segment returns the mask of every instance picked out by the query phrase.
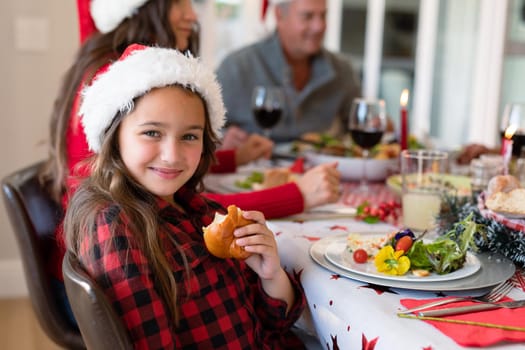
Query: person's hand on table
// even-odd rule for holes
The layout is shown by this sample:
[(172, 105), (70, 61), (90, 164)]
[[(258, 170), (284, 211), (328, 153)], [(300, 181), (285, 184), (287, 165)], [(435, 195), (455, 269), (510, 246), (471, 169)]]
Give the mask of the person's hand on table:
[(310, 169), (301, 176), (296, 182), (303, 196), (305, 209), (308, 209), (319, 205), (336, 202), (340, 198), (341, 190), (340, 173), (337, 168), (337, 162), (334, 163), (322, 164)]
[(460, 153), (456, 159), (457, 163), (461, 165), (465, 165), (469, 164), (471, 160), (477, 158), (483, 154), (494, 153), (498, 153), (498, 149), (491, 149), (481, 144), (472, 143), (474, 144), (469, 144), (464, 147), (463, 148)]
[(236, 148), (236, 152), (235, 156), (237, 166), (242, 165), (261, 158), (268, 159), (271, 157), (274, 145), (273, 141), (263, 136), (256, 134), (251, 134)]
[(235, 125), (232, 125), (225, 130), (223, 138), (221, 144), (220, 149), (236, 149), (242, 145), (248, 139), (249, 133)]

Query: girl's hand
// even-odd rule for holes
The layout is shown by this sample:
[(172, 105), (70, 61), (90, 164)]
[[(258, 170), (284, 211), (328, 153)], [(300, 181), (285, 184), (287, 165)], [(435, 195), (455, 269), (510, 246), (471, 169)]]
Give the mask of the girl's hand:
[(273, 232), (266, 226), (266, 222), (263, 213), (256, 211), (246, 211), (242, 213), (245, 218), (255, 221), (255, 223), (239, 228), (234, 231), (234, 236), (238, 237), (236, 243), (247, 251), (254, 254), (245, 260), (248, 266), (264, 280), (270, 280), (274, 278), (279, 274), (281, 269), (277, 246)]
[(280, 259), (278, 253), (277, 244), (273, 233), (266, 225), (264, 216), (261, 212), (255, 211), (244, 211), (243, 215), (246, 219), (250, 219), (256, 222), (235, 230), (234, 236), (238, 237), (237, 244), (253, 254), (245, 260), (247, 265), (260, 277), (262, 286), (266, 294), (274, 298), (279, 299), (287, 303), (287, 312), (289, 311), (295, 300), (294, 292), (290, 281), (287, 275), (280, 265)]

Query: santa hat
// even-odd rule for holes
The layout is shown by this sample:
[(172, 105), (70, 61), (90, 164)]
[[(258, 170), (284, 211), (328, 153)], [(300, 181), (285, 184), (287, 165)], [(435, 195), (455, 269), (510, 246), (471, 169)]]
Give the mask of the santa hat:
[(80, 40), (82, 42), (96, 30), (102, 33), (108, 33), (115, 29), (125, 19), (133, 16), (140, 7), (145, 4), (148, 0), (77, 0), (77, 5), (79, 21)]
[(199, 59), (183, 54), (176, 50), (132, 44), (128, 47), (119, 60), (112, 64), (107, 71), (96, 77), (91, 85), (84, 89), (82, 102), (79, 112), (89, 147), (95, 153), (99, 153), (103, 140), (104, 134), (119, 111), (125, 111), (134, 98), (141, 96), (152, 89), (177, 84), (196, 92), (203, 98), (208, 111), (211, 128), (218, 137), (225, 121), (225, 110), (222, 99), (221, 90), (213, 70), (204, 65)]

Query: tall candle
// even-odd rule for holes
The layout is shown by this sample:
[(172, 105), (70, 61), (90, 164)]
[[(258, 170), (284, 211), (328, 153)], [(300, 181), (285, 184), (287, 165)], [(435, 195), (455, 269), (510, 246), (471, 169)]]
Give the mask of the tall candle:
[(503, 140), (502, 141), (501, 153), (503, 157), (504, 169), (504, 174), (507, 175), (509, 171), (509, 165), (512, 155), (513, 146), (513, 142), (512, 138), (517, 129), (517, 125), (510, 125), (505, 131)]
[(400, 113), (400, 142), (401, 150), (404, 150), (408, 148), (408, 116), (407, 107), (408, 97), (409, 93), (407, 89), (403, 89), (400, 99), (401, 110)]

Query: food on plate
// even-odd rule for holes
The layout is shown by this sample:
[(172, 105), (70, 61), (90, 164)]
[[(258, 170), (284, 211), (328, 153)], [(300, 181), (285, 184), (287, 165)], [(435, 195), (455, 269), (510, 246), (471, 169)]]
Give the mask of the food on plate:
[(367, 262), (369, 257), (367, 252), (364, 249), (360, 248), (353, 252), (353, 258), (356, 263), (361, 263), (359, 264), (365, 263)]
[[(471, 214), (460, 222), (456, 223), (450, 231), (430, 241), (423, 240), (424, 233), (417, 238), (409, 228), (379, 237), (368, 238), (352, 233), (347, 238), (347, 248), (351, 252), (371, 247), (367, 252), (369, 256), (368, 261), (372, 260), (377, 271), (389, 275), (402, 276), (410, 272), (415, 276), (425, 278), (433, 273), (442, 275), (453, 272), (463, 267), (466, 261), (466, 256), (469, 249), (476, 249), (474, 238), (476, 234), (484, 235), (483, 227), (474, 221)], [(354, 261), (358, 263), (354, 254)]]
[(341, 140), (326, 133), (309, 132), (302, 135), (299, 140), (296, 140), (292, 145), (291, 151), (295, 153), (303, 153), (307, 151), (312, 151), (320, 153), (338, 156), (348, 156), (354, 153), (354, 150), (350, 148)]
[(395, 246), (395, 250), (397, 251), (401, 250), (405, 252), (408, 252), (413, 243), (413, 237), (407, 235), (402, 237), (396, 241)]
[[(308, 151), (328, 155), (344, 157), (361, 158), (363, 153), (362, 148), (355, 144), (349, 139), (339, 139), (325, 133), (321, 133), (309, 132), (310, 133), (303, 134), (300, 139), (293, 142), (291, 149), (292, 152), (297, 153), (303, 153)], [(379, 144), (372, 148), (370, 152), (370, 157), (378, 160), (395, 159), (399, 157), (400, 151), (400, 145), (396, 143), (383, 144)]]
[(282, 185), (287, 183), (293, 181), (296, 177), (289, 168), (271, 168), (273, 169), (268, 169), (264, 171), (263, 181), (260, 183), (254, 183), (251, 188), (255, 190), (260, 190)]
[(242, 216), (242, 210), (233, 204), (227, 207), (228, 212), (225, 216), (216, 212), (213, 222), (207, 226), (203, 228), (204, 235), (203, 236), (205, 244), (210, 253), (215, 256), (221, 258), (229, 258), (244, 259), (248, 258), (251, 254), (236, 244), (236, 240), (233, 234), (235, 229), (253, 223), (253, 221), (246, 219)]
[(499, 212), (517, 215), (525, 215), (525, 188), (517, 188), (507, 192), (497, 192), (488, 197), (485, 203), (488, 208), (494, 211)]
[(414, 276), (419, 277), (426, 277), (430, 275), (430, 271), (422, 269), (412, 269), (411, 271)]
[(391, 275), (404, 275), (410, 268), (411, 264), (410, 259), (406, 256), (402, 250), (397, 251), (390, 245), (386, 245), (377, 254), (374, 259), (374, 263), (378, 272), (380, 272)]
[(394, 159), (399, 157), (401, 150), (401, 146), (397, 143), (393, 143), (389, 144), (380, 144), (375, 147), (375, 150), (378, 152), (372, 157), (375, 159)]
[(353, 253), (359, 249), (364, 250), (367, 254), (369, 258), (373, 257), (390, 238), (389, 236), (381, 236), (367, 237), (357, 233), (350, 233), (347, 237), (347, 248), (349, 252)]
[(289, 168), (273, 168), (265, 170), (264, 172), (254, 171), (243, 180), (239, 180), (235, 181), (234, 185), (240, 188), (247, 189), (260, 190), (282, 185), (296, 180), (299, 175), (295, 173)]
[(240, 188), (247, 189), (252, 189), (254, 183), (262, 183), (264, 179), (264, 175), (262, 172), (258, 171), (254, 171), (244, 179), (242, 180), (236, 180), (234, 184), (236, 186)]
[(498, 175), (491, 178), (488, 183), (487, 188), (486, 194), (487, 198), (491, 197), (493, 194), (501, 192), (509, 192), (513, 190), (521, 187), (520, 181), (514, 176), (510, 175)]

